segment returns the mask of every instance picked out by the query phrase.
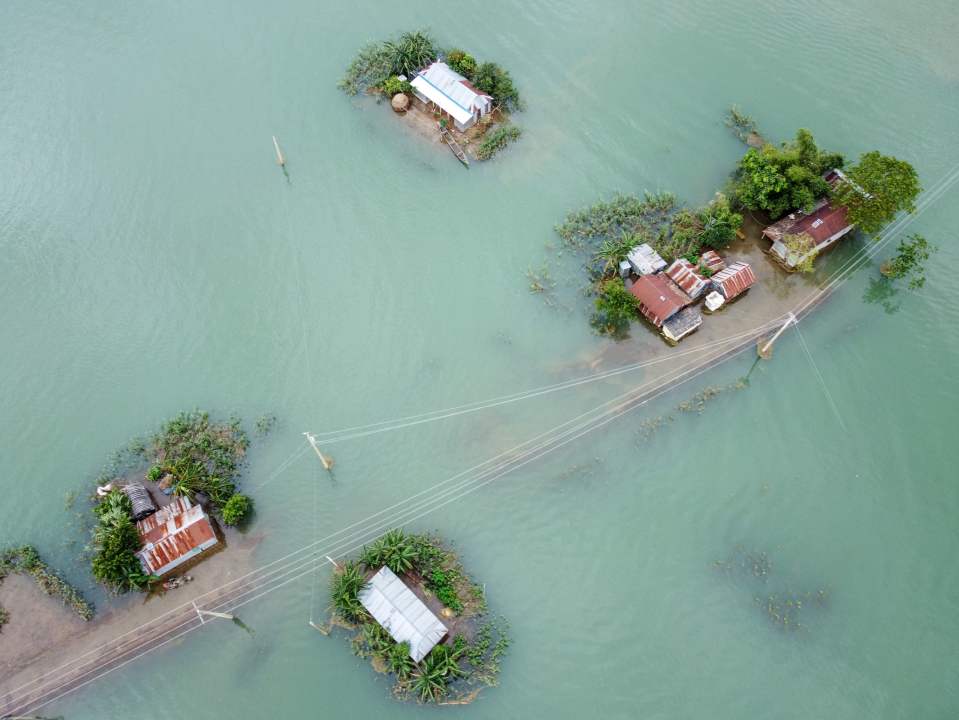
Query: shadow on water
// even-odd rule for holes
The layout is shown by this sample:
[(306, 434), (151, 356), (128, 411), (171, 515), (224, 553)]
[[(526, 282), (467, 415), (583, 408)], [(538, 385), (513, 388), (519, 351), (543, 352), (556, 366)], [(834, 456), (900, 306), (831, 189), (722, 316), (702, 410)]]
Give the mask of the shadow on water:
[(891, 279), (884, 276), (871, 279), (863, 294), (863, 300), (865, 303), (878, 305), (883, 308), (886, 314), (892, 315), (898, 312), (901, 308), (901, 303), (894, 299), (898, 296), (898, 290), (894, 285)]

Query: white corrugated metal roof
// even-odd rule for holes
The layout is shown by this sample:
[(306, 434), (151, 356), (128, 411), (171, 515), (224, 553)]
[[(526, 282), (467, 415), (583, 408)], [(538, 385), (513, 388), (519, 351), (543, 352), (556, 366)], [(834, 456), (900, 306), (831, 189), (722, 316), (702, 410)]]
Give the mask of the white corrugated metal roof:
[(452, 116), (457, 122), (466, 123), (473, 117), (475, 109), (482, 114), (488, 113), (491, 100), (489, 96), (476, 92), (468, 86), (465, 78), (451, 69), (445, 63), (437, 61), (418, 73), (411, 83), (412, 87)]
[(648, 244), (644, 243), (633, 248), (627, 255), (627, 259), (637, 274), (644, 275), (652, 274), (658, 272), (666, 267), (666, 263), (658, 253)]
[(371, 579), (359, 594), (359, 600), (370, 613), (390, 634), (396, 642), (408, 642), (410, 646), (410, 657), (417, 663), (447, 634), (448, 629), (408, 587), (405, 583), (384, 565)]

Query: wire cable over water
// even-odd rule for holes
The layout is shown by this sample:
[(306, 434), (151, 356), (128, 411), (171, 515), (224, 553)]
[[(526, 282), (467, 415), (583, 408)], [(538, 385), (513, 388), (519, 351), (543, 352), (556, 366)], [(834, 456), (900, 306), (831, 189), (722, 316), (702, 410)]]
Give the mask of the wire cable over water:
[[(460, 483), (419, 504), (409, 503), (434, 489), (424, 490), (320, 540), (315, 541), (236, 579), (211, 590), (115, 638), (32, 680), (3, 696), (3, 701), (27, 690), (25, 705), (11, 706), (14, 710), (38, 709), (179, 638), (200, 626), (192, 616), (157, 635), (157, 642), (136, 653), (139, 634), (152, 627), (162, 629), (164, 622), (189, 609), (192, 603), (211, 604), (211, 610), (228, 609), (235, 610), (314, 571), (324, 556), (351, 552), (378, 535), (381, 529), (414, 521), (571, 442), (707, 371), (715, 362), (749, 347), (747, 340), (742, 347), (719, 351), (673, 376), (666, 371), (657, 387), (646, 389), (653, 381), (638, 387), (613, 401), (609, 401), (433, 487), (440, 487), (465, 477)], [(867, 261), (959, 180), (959, 165), (928, 192), (913, 215), (900, 218), (880, 241), (861, 249), (828, 278), (826, 283), (796, 307), (795, 315), (801, 315), (848, 279), (861, 259)], [(99, 654), (115, 643), (114, 654), (137, 653), (116, 665), (98, 671)], [(759, 334), (781, 321), (781, 317), (739, 335)], [(226, 600), (219, 602), (211, 598), (231, 587), (240, 589)], [(87, 658), (91, 669), (84, 676), (80, 670), (67, 670)], [(47, 681), (52, 683), (51, 688), (26, 689)], [(305, 449), (284, 460), (287, 468)], [(66, 676), (79, 673), (86, 679), (76, 681)], [(328, 549), (320, 550), (318, 545), (328, 542)], [(39, 693), (41, 698), (28, 699)], [(277, 469), (271, 479), (283, 470)]]

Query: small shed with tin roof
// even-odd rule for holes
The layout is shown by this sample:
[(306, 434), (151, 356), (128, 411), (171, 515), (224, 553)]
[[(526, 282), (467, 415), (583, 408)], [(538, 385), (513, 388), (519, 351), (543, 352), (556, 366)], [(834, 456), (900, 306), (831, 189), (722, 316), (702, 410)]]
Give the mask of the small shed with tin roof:
[(714, 275), (711, 279), (713, 287), (728, 301), (747, 291), (756, 281), (756, 277), (750, 265), (745, 262), (739, 261), (731, 264), (725, 269)]
[(651, 275), (643, 275), (632, 284), (630, 291), (639, 302), (639, 310), (655, 327), (660, 328), (663, 323), (693, 301), (675, 283), (662, 273)]
[(665, 273), (692, 299), (696, 299), (705, 291), (708, 286), (708, 281), (698, 272), (696, 267), (684, 258), (677, 258), (669, 267)]
[(384, 565), (369, 581), (360, 592), (358, 597), (363, 606), (397, 643), (408, 642), (410, 649), (409, 653), (414, 662), (419, 662), (448, 634), (448, 629), (395, 573)]
[(709, 250), (701, 254), (700, 261), (700, 266), (708, 269), (710, 274), (713, 275), (721, 271), (726, 268), (725, 260), (714, 250)]

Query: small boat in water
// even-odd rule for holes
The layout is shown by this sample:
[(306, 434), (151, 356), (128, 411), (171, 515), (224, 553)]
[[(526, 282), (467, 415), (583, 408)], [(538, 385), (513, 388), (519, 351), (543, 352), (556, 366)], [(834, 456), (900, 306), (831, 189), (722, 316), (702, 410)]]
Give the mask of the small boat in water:
[(469, 161), (465, 152), (452, 136), (448, 129), (442, 127), (441, 131), (441, 135), (453, 153), (462, 164), (468, 168), (469, 166)]

